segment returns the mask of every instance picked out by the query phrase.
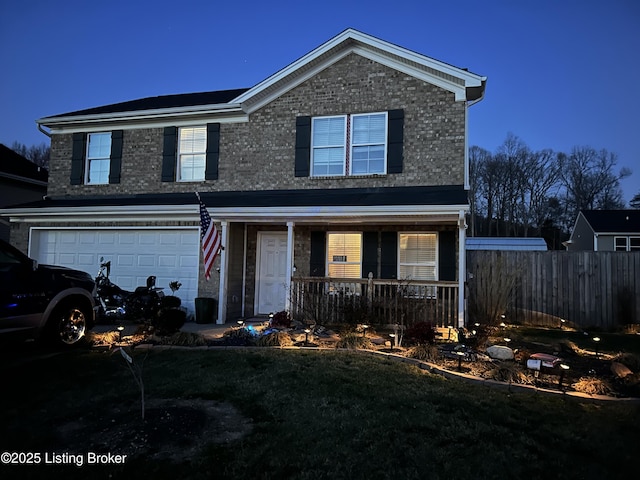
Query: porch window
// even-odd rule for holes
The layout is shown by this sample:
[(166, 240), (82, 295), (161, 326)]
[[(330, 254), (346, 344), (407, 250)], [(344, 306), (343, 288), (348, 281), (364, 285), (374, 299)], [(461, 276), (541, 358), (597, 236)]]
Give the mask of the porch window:
[(207, 130), (206, 126), (199, 127), (179, 128), (178, 156), (178, 181), (200, 181), (205, 179), (205, 175), (207, 144)]
[(109, 182), (111, 147), (111, 131), (104, 133), (94, 133), (88, 134), (87, 143), (87, 147), (86, 162), (87, 162), (85, 183), (90, 184), (108, 184)]
[(399, 233), (399, 247), (398, 280), (421, 280), (426, 281), (438, 279), (437, 268), (437, 233)]
[(382, 113), (360, 114), (312, 118), (312, 125), (311, 172), (312, 176), (335, 176), (381, 174), (386, 174), (387, 138), (387, 112)]
[(361, 278), (362, 266), (362, 233), (327, 233), (327, 271), (329, 277), (338, 278)]

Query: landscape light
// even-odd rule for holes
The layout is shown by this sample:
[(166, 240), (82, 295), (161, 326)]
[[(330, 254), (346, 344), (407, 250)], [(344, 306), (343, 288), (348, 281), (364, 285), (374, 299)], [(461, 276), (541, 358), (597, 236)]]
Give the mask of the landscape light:
[(458, 356), (458, 371), (462, 371), (462, 367), (461, 365), (462, 359), (465, 355), (465, 352), (461, 351), (457, 351), (456, 353)]
[(119, 341), (122, 341), (123, 333), (123, 332), (125, 328), (123, 325), (119, 325), (117, 328), (117, 329), (119, 336)]
[(308, 336), (310, 332), (310, 328), (309, 330), (308, 328), (304, 330), (305, 334), (305, 346), (308, 342)]
[(390, 333), (389, 335), (391, 338), (390, 345), (391, 343), (391, 350), (393, 351), (394, 344), (396, 335), (394, 333)]
[(559, 389), (563, 390), (562, 389), (562, 384), (565, 372), (570, 369), (569, 365), (563, 363), (559, 365), (561, 370), (560, 369), (559, 385), (558, 383)]
[(244, 320), (239, 320), (237, 321), (239, 328), (243, 328), (242, 327), (244, 323)]
[(593, 341), (597, 344), (596, 345), (595, 349), (596, 359), (598, 359), (599, 355), (598, 347), (600, 339), (599, 337), (593, 337)]
[(363, 333), (363, 337), (366, 337), (366, 331), (369, 327), (369, 325), (364, 324), (362, 325)]

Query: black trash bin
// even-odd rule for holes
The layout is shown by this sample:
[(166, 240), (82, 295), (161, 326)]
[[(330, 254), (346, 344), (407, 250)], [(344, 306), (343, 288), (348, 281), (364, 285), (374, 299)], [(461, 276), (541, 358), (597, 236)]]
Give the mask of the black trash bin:
[(204, 297), (196, 297), (195, 300), (195, 315), (196, 323), (200, 324), (213, 323), (217, 316), (217, 303), (216, 299), (212, 298)]

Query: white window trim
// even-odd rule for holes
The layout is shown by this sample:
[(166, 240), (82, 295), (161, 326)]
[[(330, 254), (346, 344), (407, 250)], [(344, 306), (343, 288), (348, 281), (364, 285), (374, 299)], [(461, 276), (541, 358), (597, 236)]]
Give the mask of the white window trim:
[[(85, 158), (84, 181), (85, 185), (105, 185), (109, 183), (109, 179), (107, 174), (107, 180), (104, 182), (90, 182), (91, 161), (98, 160), (109, 160), (109, 168), (111, 165), (111, 147), (113, 139), (111, 131), (102, 131), (98, 132), (87, 133), (86, 144)], [(110, 143), (109, 156), (105, 157), (89, 157), (90, 148), (91, 136), (96, 135), (107, 135), (108, 134), (110, 139)]]
[[(398, 232), (397, 251), (397, 277), (399, 281), (438, 281), (439, 279), (439, 235), (437, 231), (402, 231)], [(400, 273), (401, 265), (429, 265), (427, 264), (417, 264), (401, 263), (400, 258), (401, 246), (400, 237), (405, 234), (428, 234), (435, 235), (435, 256), (434, 265), (435, 279), (431, 280), (413, 279), (401, 278)]]
[[(310, 175), (313, 177), (340, 177), (346, 175), (346, 156), (343, 160), (342, 167), (342, 172), (338, 174), (317, 174), (314, 172), (315, 166), (315, 157), (316, 149), (321, 150), (320, 149), (341, 147), (345, 149), (345, 155), (347, 155), (346, 145), (347, 143), (347, 138), (346, 133), (349, 120), (347, 115), (331, 115), (329, 116), (320, 116), (312, 117), (311, 128), (311, 171)], [(345, 121), (345, 128), (343, 132), (343, 140), (341, 144), (333, 145), (325, 145), (318, 147), (315, 146), (313, 142), (315, 126), (315, 119), (330, 119), (332, 118), (343, 118)]]
[[(614, 244), (613, 242), (614, 251), (627, 251), (627, 252), (634, 251), (640, 251), (640, 248), (632, 248), (631, 241), (633, 239), (640, 239), (640, 236), (614, 236)], [(623, 250), (619, 250), (617, 247), (617, 240), (619, 239), (624, 239), (625, 241), (625, 249)]]
[[(327, 177), (333, 178), (338, 177), (359, 176), (386, 175), (388, 167), (387, 159), (388, 147), (388, 112), (385, 111), (338, 115), (313, 116), (311, 123), (311, 138), (310, 142), (311, 158), (311, 169), (310, 176), (318, 178)], [(353, 174), (352, 169), (353, 164), (352, 160), (353, 154), (353, 118), (356, 117), (370, 116), (373, 115), (384, 115), (385, 121), (385, 136), (383, 145), (384, 157), (384, 168), (382, 173), (375, 173)], [(329, 119), (331, 118), (345, 118), (345, 123), (342, 144), (336, 145), (324, 145), (320, 147), (315, 147), (313, 142), (315, 125), (315, 119)], [(314, 172), (315, 164), (315, 155), (316, 149), (329, 148), (335, 148), (341, 146), (344, 150), (344, 156), (342, 164), (342, 172), (337, 174), (317, 174)], [(356, 146), (379, 145), (379, 142), (374, 144), (364, 144)]]
[[(178, 127), (176, 162), (176, 182), (201, 182), (205, 180), (206, 170), (207, 138), (208, 133), (206, 125), (189, 125), (189, 126)], [(181, 135), (184, 130), (196, 129), (199, 128), (205, 128), (205, 135), (204, 150), (201, 152), (196, 152), (182, 153), (180, 149), (181, 141)], [(203, 155), (205, 159), (204, 167), (202, 173), (202, 178), (198, 179), (182, 179), (182, 155)]]
[[(350, 122), (349, 129), (351, 136), (349, 140), (349, 150), (348, 154), (349, 160), (349, 175), (361, 176), (366, 175), (387, 175), (387, 163), (388, 141), (388, 112), (375, 112), (355, 114), (350, 115), (348, 121)], [(383, 167), (384, 165), (383, 172), (356, 174), (353, 173), (353, 156), (354, 142), (353, 138), (354, 134), (353, 123), (353, 119), (357, 117), (370, 116), (373, 115), (383, 115), (385, 127), (384, 134), (383, 150), (384, 154)], [(379, 145), (379, 143), (371, 143), (367, 144), (359, 144), (355, 146), (364, 146)]]
[[(325, 263), (325, 270), (327, 277), (332, 278), (329, 274), (329, 264), (352, 265), (360, 265), (360, 277), (356, 277), (359, 279), (362, 278), (362, 271), (363, 249), (363, 232), (359, 231), (327, 231), (326, 234), (326, 240)], [(329, 236), (333, 234), (334, 235), (341, 235), (354, 234), (360, 236), (360, 262), (337, 262), (329, 261)]]

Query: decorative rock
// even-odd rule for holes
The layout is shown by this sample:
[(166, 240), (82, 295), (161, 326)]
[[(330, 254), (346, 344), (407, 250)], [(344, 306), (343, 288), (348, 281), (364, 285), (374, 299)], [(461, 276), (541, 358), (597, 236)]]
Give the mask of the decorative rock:
[(633, 372), (627, 367), (623, 364), (618, 362), (612, 362), (611, 366), (611, 370), (617, 378), (624, 378), (628, 376), (633, 374)]
[(372, 343), (376, 345), (384, 345), (386, 340), (379, 336), (375, 336), (377, 337), (369, 337), (369, 338), (371, 342)]
[(512, 349), (505, 346), (494, 345), (487, 348), (486, 351), (487, 355), (493, 359), (504, 360), (514, 360), (514, 353)]

